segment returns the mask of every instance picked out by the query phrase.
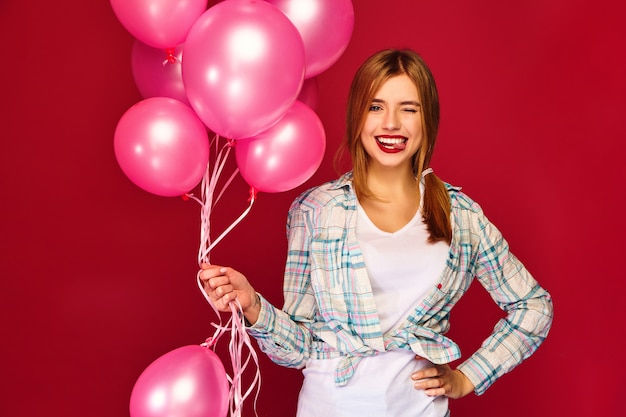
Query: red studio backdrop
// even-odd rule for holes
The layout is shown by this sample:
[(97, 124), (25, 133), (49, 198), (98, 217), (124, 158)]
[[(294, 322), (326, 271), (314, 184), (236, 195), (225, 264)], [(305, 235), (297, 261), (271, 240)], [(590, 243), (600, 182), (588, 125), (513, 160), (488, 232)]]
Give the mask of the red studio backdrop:
[[(238, 267), (271, 302), (282, 304), (281, 280), (286, 248), (285, 223), (289, 203), (304, 189), (335, 177), (332, 155), (342, 137), (344, 109), (349, 83), (356, 68), (368, 55), (384, 47), (410, 47), (421, 53), (435, 74), (441, 95), (442, 121), (433, 167), (444, 180), (460, 186), (477, 201), (508, 239), (513, 251), (553, 295), (556, 316), (551, 334), (536, 354), (478, 398), (472, 395), (450, 403), (455, 416), (618, 416), (623, 406), (620, 399), (625, 339), (622, 301), (626, 286), (621, 261), (626, 230), (624, 206), (626, 115), (626, 12), (623, 0), (531, 0), (523, 2), (468, 1), (354, 0), (354, 30), (349, 46), (336, 63), (317, 77), (319, 88), (317, 111), (326, 131), (327, 149), (321, 166), (309, 181), (294, 189), (277, 193), (260, 193), (251, 212), (211, 253), (212, 262)], [(0, 417), (66, 416), (128, 416), (130, 392), (142, 371), (159, 356), (182, 346), (202, 343), (212, 332), (216, 316), (195, 285), (200, 222), (199, 207), (192, 201), (150, 194), (129, 181), (117, 163), (112, 146), (116, 124), (125, 111), (141, 99), (129, 65), (134, 38), (120, 25), (108, 1), (4, 1), (0, 5), (0, 38), (4, 39), (0, 166), (0, 278), (2, 342), (0, 346)], [(453, 312), (451, 334), (467, 356), (477, 347), (502, 314), (477, 283)], [(260, 355), (262, 382), (257, 405), (258, 416), (294, 416), (301, 378), (300, 371), (281, 368)], [(212, 228), (218, 234), (247, 206), (248, 185), (238, 176), (215, 209)], [(254, 416), (253, 401), (248, 400), (244, 416)], [(228, 364), (226, 348), (218, 346), (217, 353)]]

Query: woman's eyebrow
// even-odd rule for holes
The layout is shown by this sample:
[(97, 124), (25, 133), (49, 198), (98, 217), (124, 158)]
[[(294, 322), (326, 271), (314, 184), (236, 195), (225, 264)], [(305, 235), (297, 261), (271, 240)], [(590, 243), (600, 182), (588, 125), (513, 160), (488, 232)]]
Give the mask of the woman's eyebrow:
[[(403, 105), (412, 105), (418, 107), (422, 106), (421, 105), (419, 102), (412, 100), (406, 100), (408, 101), (403, 101), (398, 104)], [(372, 103), (379, 103), (384, 104), (386, 103), (385, 100), (374, 98), (372, 101)]]

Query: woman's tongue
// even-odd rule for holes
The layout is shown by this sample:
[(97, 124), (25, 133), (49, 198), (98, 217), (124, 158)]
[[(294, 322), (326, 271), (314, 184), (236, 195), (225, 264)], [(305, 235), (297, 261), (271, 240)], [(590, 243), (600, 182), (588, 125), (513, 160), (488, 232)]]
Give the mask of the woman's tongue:
[(384, 150), (394, 150), (398, 151), (403, 150), (406, 148), (406, 141), (404, 140), (401, 141), (397, 140), (389, 141), (391, 140), (386, 140), (383, 138), (377, 140), (378, 143), (380, 147)]

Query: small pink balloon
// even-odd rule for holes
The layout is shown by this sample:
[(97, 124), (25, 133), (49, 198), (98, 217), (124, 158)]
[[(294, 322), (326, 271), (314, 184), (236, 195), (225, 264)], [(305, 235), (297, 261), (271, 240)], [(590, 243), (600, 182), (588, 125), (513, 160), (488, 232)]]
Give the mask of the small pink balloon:
[(158, 358), (145, 369), (136, 382), (131, 393), (130, 402), (130, 417), (225, 417), (228, 411), (229, 389), (225, 369), (216, 354), (208, 348), (194, 345), (189, 345), (171, 351)]
[(168, 51), (151, 47), (136, 39), (131, 52), (131, 68), (135, 83), (140, 93), (143, 98), (158, 97), (168, 97), (176, 99), (186, 104), (189, 104), (184, 87), (182, 76), (182, 68), (181, 63), (182, 57), (183, 45), (180, 45), (170, 51), (171, 55), (168, 55)]
[(190, 28), (203, 12), (207, 9), (208, 0), (110, 0), (114, 12), (120, 22), (133, 36), (149, 46), (162, 49), (174, 47), (184, 42)]
[(304, 45), (298, 31), (284, 13), (274, 6), (264, 1), (252, 0), (230, 0), (220, 2), (205, 12), (192, 27), (186, 40), (183, 53), (182, 74), (189, 102), (200, 118), (212, 131), (226, 138), (237, 139), (253, 136), (265, 130), (278, 121), (295, 101), (300, 91), (304, 78)]
[(236, 141), (236, 160), (242, 176), (247, 183), (259, 191), (275, 193), (290, 190), (302, 184), (312, 176), (319, 167), (322, 161), (326, 146), (326, 137), (323, 125), (314, 111), (303, 103), (296, 101), (281, 120), (269, 129), (254, 137)]
[(318, 103), (319, 97), (319, 83), (316, 77), (313, 78), (305, 79), (301, 90), (297, 100), (305, 104), (315, 111), (317, 110)]
[(188, 192), (198, 184), (203, 176), (207, 166), (209, 157), (209, 143), (206, 128), (190, 107), (175, 99), (163, 97), (152, 97), (139, 102), (126, 111), (119, 121), (114, 134), (114, 149), (117, 160), (122, 170), (131, 181), (144, 190), (160, 196), (179, 196)]
[(304, 42), (306, 62), (306, 71), (305, 78), (310, 78), (319, 74), (327, 69), (337, 61), (346, 49), (350, 41), (354, 26), (354, 10), (351, 0), (266, 0), (285, 12), (297, 28)]

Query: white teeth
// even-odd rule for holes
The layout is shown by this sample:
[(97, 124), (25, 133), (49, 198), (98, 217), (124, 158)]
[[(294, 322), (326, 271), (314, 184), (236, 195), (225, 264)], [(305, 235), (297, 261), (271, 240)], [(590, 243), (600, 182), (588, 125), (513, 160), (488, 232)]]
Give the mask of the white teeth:
[(391, 145), (403, 143), (407, 140), (406, 139), (400, 138), (390, 138), (376, 137), (377, 141), (383, 144), (387, 145)]

